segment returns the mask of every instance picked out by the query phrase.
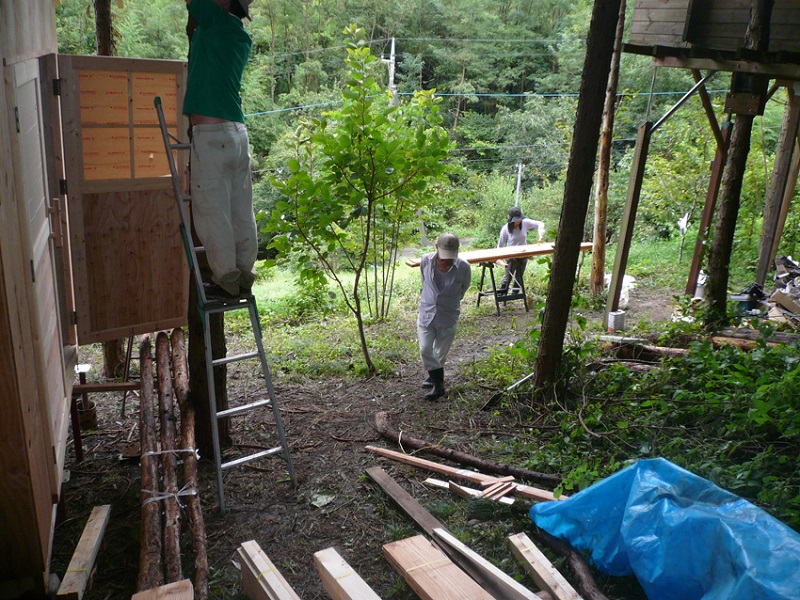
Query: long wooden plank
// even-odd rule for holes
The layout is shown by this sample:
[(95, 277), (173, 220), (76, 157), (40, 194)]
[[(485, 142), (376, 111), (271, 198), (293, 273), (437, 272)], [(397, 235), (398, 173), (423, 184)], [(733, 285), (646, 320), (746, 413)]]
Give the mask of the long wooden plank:
[(136, 390), (140, 389), (141, 385), (139, 381), (129, 381), (125, 382), (110, 382), (98, 383), (74, 384), (73, 389), (73, 394), (86, 393), (116, 392)]
[[(460, 469), (386, 449), (369, 445), (364, 448), (372, 453), (414, 466), (479, 484), (497, 481), (496, 477), (465, 469)], [(516, 483), (512, 491), (517, 495), (537, 501), (551, 501), (557, 499), (552, 492), (522, 484)], [(561, 495), (558, 499), (565, 499), (567, 495)]]
[(405, 580), (416, 594), (424, 600), (492, 600), (492, 596), (482, 588), (428, 540), (423, 536), (420, 535), (390, 543), (383, 546), (384, 557)]
[(301, 600), (260, 547), (253, 539), (243, 543), (237, 550), (241, 563), (242, 583), (245, 594), (251, 600)]
[(512, 553), (526, 570), (539, 588), (548, 592), (558, 600), (581, 600), (581, 596), (577, 592), (528, 537), (524, 532), (509, 537)]
[(390, 477), (384, 470), (379, 467), (371, 467), (365, 471), (406, 513), (410, 517), (411, 517), (424, 532), (433, 537), (433, 530), (437, 528), (444, 528), (444, 525), (419, 504), (419, 502), (415, 499)]
[(194, 600), (194, 589), (191, 580), (184, 579), (155, 588), (139, 592), (133, 595), (131, 600)]
[(538, 596), (471, 549), (449, 533), (441, 529), (435, 529), (434, 534), (438, 540), (444, 543), (464, 558), (458, 562), (460, 566), (486, 589), (496, 597), (506, 600), (537, 600)]
[(327, 593), (334, 600), (380, 600), (380, 598), (358, 574), (338, 553), (333, 547), (316, 552), (314, 556), (314, 563)]
[[(459, 253), (459, 257), (467, 261), (472, 264), (519, 258), (529, 258), (533, 256), (552, 254), (554, 251), (554, 243), (538, 243), (521, 246), (514, 246), (503, 248), (497, 248), (465, 251)], [(410, 267), (420, 267), (420, 259), (416, 258), (414, 259), (408, 259), (405, 263)], [(592, 247), (592, 242), (585, 242), (581, 244), (581, 251), (591, 251)]]
[(87, 588), (89, 580), (110, 516), (110, 505), (101, 505), (93, 508), (57, 593), (57, 598), (67, 600), (81, 600)]

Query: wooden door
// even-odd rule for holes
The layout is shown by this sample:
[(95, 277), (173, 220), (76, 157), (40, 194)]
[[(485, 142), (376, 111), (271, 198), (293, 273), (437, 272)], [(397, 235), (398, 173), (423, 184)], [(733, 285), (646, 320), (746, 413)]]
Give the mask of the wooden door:
[[(189, 274), (165, 149), (153, 103), (155, 95), (161, 97), (169, 130), (180, 139), (185, 139), (186, 121), (181, 113), (186, 63), (175, 61), (78, 56), (59, 56), (59, 77), (77, 335), (80, 345), (183, 326), (187, 321)], [(187, 157), (176, 156), (180, 173)]]
[(66, 441), (68, 401), (65, 385), (64, 366), (50, 231), (41, 102), (41, 81), (37, 59), (32, 59), (3, 68), (4, 96), (2, 119), (8, 123), (8, 146), (3, 148), (2, 158), (9, 161), (14, 178), (4, 182), (0, 215), (0, 227), (3, 233), (0, 248), (2, 292), (2, 312), (6, 315), (0, 363), (14, 368), (1, 375), (7, 395), (0, 394), (1, 411), (0, 442), (4, 477), (0, 497), (4, 499), (0, 527), (5, 533), (4, 544), (17, 550), (8, 556), (1, 552), (4, 574), (14, 577), (33, 569), (45, 573), (49, 558), (54, 503), (58, 500)]

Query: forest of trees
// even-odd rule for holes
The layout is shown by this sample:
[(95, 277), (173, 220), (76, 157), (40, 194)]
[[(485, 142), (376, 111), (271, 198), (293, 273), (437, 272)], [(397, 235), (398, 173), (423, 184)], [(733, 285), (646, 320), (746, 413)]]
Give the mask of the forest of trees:
[[(340, 104), (345, 54), (343, 29), (353, 22), (366, 30), (372, 52), (383, 59), (378, 74), (388, 88), (390, 51), (395, 46), (394, 81), (401, 103), (417, 90), (437, 90), (445, 126), (455, 144), (449, 158), (458, 168), (449, 189), (430, 206), (423, 218), (432, 232), (461, 220), (480, 231), (474, 244), (492, 245), (506, 208), (514, 203), (517, 177), (521, 173), (520, 205), (532, 216), (546, 221), (549, 240), (557, 227), (592, 2), (588, 0), (507, 0), (500, 2), (413, 0), (332, 1), (258, 0), (252, 4), (252, 21), (245, 24), (255, 42), (241, 92), (253, 149), (257, 208), (270, 211), (279, 196), (268, 178), (282, 174), (291, 153), (289, 141), (299, 119), (334, 109)], [(635, 235), (641, 239), (666, 239), (679, 234), (678, 219), (689, 213), (690, 234), (702, 208), (715, 143), (699, 100), (693, 97), (653, 137)], [(613, 245), (627, 186), (629, 158), (637, 128), (646, 119), (656, 120), (694, 84), (690, 72), (679, 69), (654, 69), (647, 57), (623, 55), (618, 92), (610, 183), (608, 237)], [(121, 0), (112, 3), (115, 53), (119, 56), (186, 60), (186, 8), (182, 0)], [(786, 98), (779, 93), (768, 104), (765, 116), (756, 120), (734, 253), (743, 252), (744, 263), (752, 260)], [(63, 0), (58, 9), (60, 53), (96, 54), (93, 1)], [(723, 104), (731, 76), (720, 73), (708, 84), (719, 120), (724, 120)], [(790, 254), (795, 247), (797, 228), (790, 217), (781, 251)], [(591, 214), (587, 220), (587, 240), (591, 235)]]

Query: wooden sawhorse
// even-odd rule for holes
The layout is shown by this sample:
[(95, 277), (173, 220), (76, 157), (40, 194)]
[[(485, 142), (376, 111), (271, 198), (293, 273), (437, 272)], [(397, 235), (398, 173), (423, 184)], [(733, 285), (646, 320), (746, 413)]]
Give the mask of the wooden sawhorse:
[[(527, 296), (524, 286), (524, 281), (517, 281), (516, 277), (513, 278), (507, 294), (498, 294), (494, 274), (495, 262), (481, 262), (482, 271), (477, 300), (477, 306), (480, 306), (481, 298), (485, 296), (492, 296), (494, 299), (497, 315), (501, 315), (499, 306), (501, 302), (505, 305), (508, 301), (523, 299), (525, 311), (529, 311)], [(491, 289), (484, 290), (484, 286), (487, 268), (488, 269), (491, 283)]]

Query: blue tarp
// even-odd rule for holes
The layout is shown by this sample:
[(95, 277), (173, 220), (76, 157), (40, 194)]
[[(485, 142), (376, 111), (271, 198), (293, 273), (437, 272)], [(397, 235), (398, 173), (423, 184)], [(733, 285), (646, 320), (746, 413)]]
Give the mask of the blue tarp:
[(592, 563), (601, 571), (613, 575), (635, 575), (650, 600), (800, 600), (800, 535), (756, 506), (665, 460), (659, 458), (639, 461), (565, 500), (539, 503), (530, 508), (530, 516), (537, 526), (558, 538), (568, 541), (575, 549), (590, 551)]

